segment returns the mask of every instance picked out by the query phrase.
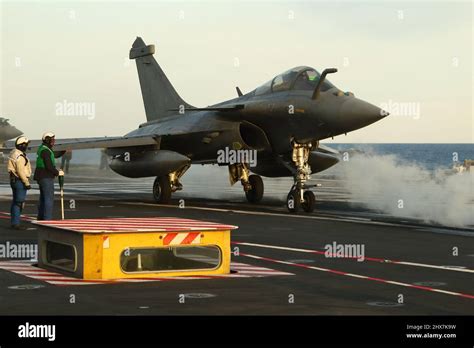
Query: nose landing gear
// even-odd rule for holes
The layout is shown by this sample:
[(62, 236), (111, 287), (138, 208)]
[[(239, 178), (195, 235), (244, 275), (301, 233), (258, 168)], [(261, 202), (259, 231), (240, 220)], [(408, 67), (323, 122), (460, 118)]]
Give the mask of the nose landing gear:
[(313, 192), (309, 190), (299, 189), (294, 185), (291, 189), (287, 196), (287, 208), (289, 212), (294, 213), (298, 213), (301, 207), (305, 212), (310, 213), (314, 211), (315, 207), (315, 196)]
[(294, 183), (287, 197), (287, 209), (292, 213), (297, 213), (302, 207), (305, 212), (310, 213), (314, 211), (315, 205), (315, 196), (313, 192), (308, 189), (313, 185), (307, 185), (305, 181), (310, 180), (311, 168), (308, 162), (310, 151), (312, 147), (312, 143), (300, 144), (294, 141), (292, 143), (293, 150), (292, 153), (292, 160), (295, 165), (296, 169), (294, 176)]

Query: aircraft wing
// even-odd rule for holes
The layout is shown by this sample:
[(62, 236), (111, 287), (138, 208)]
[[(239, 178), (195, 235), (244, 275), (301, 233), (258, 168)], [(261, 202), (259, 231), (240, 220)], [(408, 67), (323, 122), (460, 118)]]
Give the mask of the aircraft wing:
[[(155, 145), (159, 143), (159, 137), (147, 136), (134, 136), (132, 137), (120, 136), (118, 137), (102, 137), (80, 138), (56, 139), (54, 147), (54, 151), (76, 150), (83, 149), (104, 148), (125, 147), (136, 146)], [(27, 152), (36, 152), (38, 148), (41, 144), (41, 140), (32, 140), (29, 145)], [(5, 147), (0, 150), (3, 152), (10, 152), (14, 147), (14, 143), (13, 141), (7, 142)]]

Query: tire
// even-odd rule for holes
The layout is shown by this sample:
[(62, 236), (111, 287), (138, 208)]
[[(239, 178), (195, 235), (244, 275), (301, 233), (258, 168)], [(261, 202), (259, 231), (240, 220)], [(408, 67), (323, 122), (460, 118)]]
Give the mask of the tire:
[(304, 211), (308, 213), (310, 213), (314, 211), (315, 205), (315, 196), (313, 192), (311, 191), (305, 191), (303, 195), (304, 202), (301, 204)]
[(300, 202), (298, 190), (293, 189), (288, 193), (287, 198), (287, 208), (290, 213), (298, 213), (299, 210), (301, 206), (301, 202)]
[(167, 204), (170, 202), (171, 198), (171, 184), (168, 176), (164, 176), (160, 177), (157, 177), (154, 182), (153, 187), (153, 194), (154, 198), (157, 203)]
[(250, 190), (245, 192), (246, 197), (249, 203), (257, 203), (261, 201), (263, 197), (264, 191), (264, 186), (262, 178), (258, 175), (250, 175), (249, 178), (249, 182), (251, 186)]

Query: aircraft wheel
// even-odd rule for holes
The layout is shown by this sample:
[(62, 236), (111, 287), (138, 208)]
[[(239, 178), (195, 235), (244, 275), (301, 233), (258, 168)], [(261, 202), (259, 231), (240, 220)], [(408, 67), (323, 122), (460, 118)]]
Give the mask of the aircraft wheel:
[(299, 197), (300, 193), (298, 192), (301, 192), (297, 189), (292, 188), (287, 197), (287, 208), (289, 212), (294, 213), (298, 213), (299, 210), (301, 206), (301, 202)]
[(301, 204), (304, 211), (308, 213), (310, 213), (314, 211), (315, 205), (315, 196), (313, 192), (311, 191), (305, 191), (303, 195), (304, 202)]
[(263, 196), (264, 192), (264, 186), (262, 178), (258, 175), (250, 175), (249, 178), (249, 182), (251, 186), (250, 190), (245, 192), (248, 202), (252, 203), (256, 203), (260, 202)]
[(171, 184), (168, 176), (163, 176), (161, 177), (157, 177), (154, 182), (153, 187), (153, 195), (156, 202), (166, 204), (170, 202), (172, 190), (171, 192)]

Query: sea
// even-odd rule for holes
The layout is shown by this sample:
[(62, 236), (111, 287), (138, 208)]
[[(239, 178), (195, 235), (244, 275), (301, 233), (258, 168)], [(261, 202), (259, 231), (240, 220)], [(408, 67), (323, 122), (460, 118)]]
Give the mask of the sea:
[(429, 170), (433, 170), (445, 168), (452, 168), (454, 162), (462, 162), (466, 159), (470, 159), (474, 160), (474, 144), (432, 143), (427, 144), (383, 143), (385, 144), (375, 143), (358, 144), (342, 143), (338, 144), (335, 143), (327, 145), (342, 152), (352, 149), (358, 150), (367, 153), (373, 153), (377, 155), (393, 155), (405, 163), (412, 163)]

